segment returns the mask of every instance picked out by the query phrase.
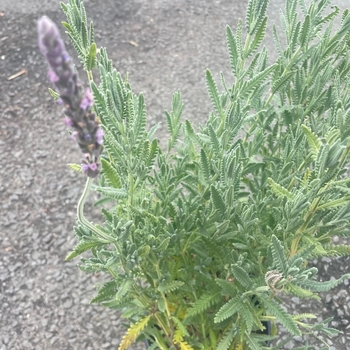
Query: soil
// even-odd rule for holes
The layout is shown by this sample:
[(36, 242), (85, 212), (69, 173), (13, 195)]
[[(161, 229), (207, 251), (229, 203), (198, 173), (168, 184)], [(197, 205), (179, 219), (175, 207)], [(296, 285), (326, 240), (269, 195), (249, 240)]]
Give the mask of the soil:
[[(77, 147), (70, 139), (62, 120), (62, 111), (54, 103), (48, 92), (46, 65), (37, 47), (36, 20), (45, 13), (58, 24), (65, 19), (59, 7), (59, 0), (0, 0), (0, 152), (1, 156), (0, 183), (0, 350), (45, 349), (116, 349), (125, 331), (118, 313), (95, 305), (89, 305), (89, 301), (94, 295), (94, 285), (103, 280), (103, 276), (85, 274), (76, 267), (78, 261), (65, 262), (64, 258), (77, 243), (71, 230), (75, 223), (76, 205), (86, 178), (69, 169), (66, 164), (79, 162), (81, 157)], [(127, 72), (135, 92), (144, 92), (148, 108), (150, 125), (160, 121), (159, 140), (167, 140), (164, 125), (164, 110), (170, 109), (172, 93), (180, 88), (186, 106), (183, 117), (198, 123), (205, 120), (210, 109), (204, 78), (205, 69), (209, 67), (219, 82), (219, 71), (229, 72), (228, 57), (225, 45), (225, 25), (235, 28), (238, 18), (244, 18), (247, 1), (155, 0), (92, 0), (85, 1), (88, 17), (94, 21), (97, 45), (106, 47), (115, 65), (123, 75)], [(350, 349), (350, 306), (349, 281), (345, 281), (340, 287), (322, 296), (322, 301), (313, 303), (295, 298), (287, 301), (287, 306), (293, 313), (314, 312), (319, 320), (334, 316), (330, 325), (343, 332), (329, 341), (330, 349)], [(349, 269), (350, 258), (315, 260), (321, 279), (337, 278)], [(274, 22), (278, 22), (278, 9), (284, 0), (273, 0), (269, 8), (269, 17)], [(302, 345), (302, 340), (295, 339), (284, 347), (290, 349)], [(342, 8), (349, 4), (346, 0), (337, 0), (336, 4)], [(272, 48), (272, 36), (269, 32), (266, 45)], [(67, 39), (66, 43), (70, 53), (76, 57)], [(138, 344), (131, 349), (142, 349), (144, 344)], [(97, 218), (97, 213), (92, 211), (91, 216)]]

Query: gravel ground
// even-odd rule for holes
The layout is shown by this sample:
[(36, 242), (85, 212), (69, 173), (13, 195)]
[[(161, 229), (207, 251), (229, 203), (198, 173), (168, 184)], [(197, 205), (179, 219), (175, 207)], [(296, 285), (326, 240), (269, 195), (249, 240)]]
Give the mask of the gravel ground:
[[(80, 161), (80, 153), (75, 144), (69, 140), (60, 109), (54, 104), (47, 90), (46, 67), (37, 47), (36, 20), (45, 13), (58, 23), (65, 19), (59, 8), (59, 0), (29, 0), (25, 2), (12, 0), (0, 0), (0, 151), (2, 163), (0, 173), (0, 350), (47, 349), (116, 349), (124, 332), (119, 315), (112, 311), (87, 303), (94, 295), (93, 285), (103, 280), (103, 276), (83, 274), (76, 266), (77, 261), (65, 262), (64, 258), (76, 243), (72, 230), (75, 220), (75, 210), (85, 179), (68, 169), (66, 164)], [(129, 71), (130, 81), (136, 92), (144, 91), (148, 107), (150, 124), (163, 121), (163, 111), (170, 107), (172, 93), (180, 88), (186, 105), (184, 116), (196, 122), (204, 121), (210, 109), (204, 81), (204, 71), (208, 66), (217, 78), (220, 70), (228, 72), (228, 57), (225, 46), (225, 24), (235, 27), (238, 18), (243, 16), (247, 0), (234, 2), (230, 0), (205, 1), (195, 0), (133, 0), (128, 2), (120, 0), (86, 0), (87, 15), (95, 22), (96, 39), (98, 46), (107, 46), (109, 54), (122, 74)], [(321, 302), (311, 302), (293, 298), (287, 301), (288, 308), (297, 312), (314, 312), (321, 320), (333, 315), (332, 326), (344, 332), (329, 342), (331, 349), (350, 349), (350, 305), (349, 280), (330, 293), (323, 294)], [(314, 262), (324, 280), (337, 277), (349, 270), (350, 258), (324, 259)], [(284, 0), (273, 0), (269, 10), (270, 18), (276, 22), (277, 9)], [(284, 347), (290, 350), (301, 345), (301, 341), (297, 339)], [(336, 4), (344, 9), (348, 0), (338, 0)], [(15, 78), (7, 80), (23, 69), (27, 72)], [(158, 138), (166, 140), (163, 126)], [(142, 343), (132, 349), (143, 349)], [(97, 218), (97, 213), (92, 212), (90, 216)], [(271, 47), (271, 37), (266, 42)]]

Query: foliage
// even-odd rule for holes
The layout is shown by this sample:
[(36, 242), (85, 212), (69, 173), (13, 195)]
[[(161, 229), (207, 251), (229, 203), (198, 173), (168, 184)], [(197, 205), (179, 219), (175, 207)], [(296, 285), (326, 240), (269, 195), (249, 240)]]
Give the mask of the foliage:
[[(348, 237), (350, 233), (350, 182), (347, 174), (350, 146), (350, 13), (346, 9), (338, 20), (341, 11), (327, 0), (315, 0), (307, 7), (303, 0), (287, 0), (285, 12), (281, 14), (282, 39), (277, 29), (273, 27), (277, 58), (271, 64), (266, 48), (261, 46), (267, 26), (267, 0), (250, 0), (244, 24), (240, 19), (235, 32), (227, 26), (227, 44), (234, 83), (227, 87), (223, 75), (221, 92), (210, 71), (206, 70), (206, 82), (213, 109), (206, 123), (196, 131), (189, 120), (181, 121), (183, 106), (179, 92), (174, 93), (171, 111), (165, 113), (169, 134), (167, 151), (160, 149), (153, 129), (146, 129), (146, 113), (143, 95), (134, 94), (129, 84), (113, 66), (104, 48), (96, 49), (92, 25), (88, 26), (84, 8), (81, 0), (71, 0), (62, 7), (67, 16), (66, 29), (90, 78), (92, 68), (97, 67), (100, 80), (99, 86), (91, 79), (95, 112), (99, 117), (105, 134), (101, 176), (95, 189), (101, 196), (100, 204), (105, 222), (102, 227), (81, 224), (75, 229), (79, 242), (69, 259), (90, 249), (90, 257), (82, 259), (81, 269), (88, 272), (105, 271), (112, 279), (102, 286), (92, 301), (122, 312), (131, 324), (120, 346), (124, 350), (142, 333), (161, 349), (263, 349), (273, 337), (262, 333), (268, 321), (281, 324), (294, 336), (315, 332), (331, 336), (337, 331), (327, 327), (326, 322), (310, 324), (302, 320), (315, 317), (311, 315), (291, 315), (282, 304), (277, 294), (289, 294), (307, 298), (318, 298), (318, 293), (335, 287), (350, 275), (325, 283), (316, 280), (317, 268), (307, 266), (309, 258), (350, 254), (350, 246), (331, 244), (333, 235)], [(276, 344), (275, 349), (282, 348), (283, 344)], [(106, 200), (113, 204), (105, 207)]]

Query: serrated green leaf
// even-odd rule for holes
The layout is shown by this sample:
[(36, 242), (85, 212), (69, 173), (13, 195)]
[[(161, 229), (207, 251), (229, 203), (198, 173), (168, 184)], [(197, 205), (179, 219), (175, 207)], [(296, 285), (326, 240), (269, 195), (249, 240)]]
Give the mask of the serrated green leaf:
[(295, 285), (291, 284), (290, 283), (287, 287), (287, 292), (300, 298), (311, 298), (316, 300), (320, 300), (320, 297), (312, 292), (310, 291)]
[(73, 34), (73, 32), (71, 26), (70, 27), (69, 23), (62, 21), (61, 23), (68, 31), (69, 32)]
[[(247, 339), (246, 341), (249, 346), (249, 349), (252, 350), (261, 350), (261, 347), (263, 340), (261, 339), (262, 337), (263, 336), (259, 336), (259, 338), (253, 334), (247, 331), (245, 332), (245, 336)], [(265, 343), (266, 345), (266, 340)]]
[(209, 183), (210, 175), (210, 164), (208, 160), (208, 157), (204, 149), (201, 149), (200, 153), (201, 167), (202, 172), (207, 183)]
[(68, 11), (68, 9), (67, 5), (62, 2), (60, 2), (60, 5), (65, 14), (67, 15)]
[(117, 289), (118, 285), (117, 281), (113, 280), (113, 281), (106, 282), (101, 289), (99, 289), (98, 293), (94, 298), (90, 300), (89, 304), (105, 301), (110, 300), (114, 298), (117, 292)]
[(302, 28), (300, 34), (299, 41), (301, 46), (303, 47), (308, 41), (310, 30), (310, 14), (306, 15), (305, 19), (302, 25)]
[(286, 274), (288, 269), (288, 265), (284, 249), (281, 243), (275, 235), (272, 235), (272, 238), (271, 249), (274, 265), (278, 270), (280, 272), (284, 275)]
[(106, 187), (98, 186), (94, 186), (94, 190), (97, 192), (101, 193), (105, 196), (107, 197), (114, 198), (118, 199), (125, 198), (129, 195), (128, 194), (124, 189), (120, 188)]
[(133, 281), (133, 280), (128, 279), (124, 279), (122, 283), (118, 289), (118, 292), (116, 294), (116, 298), (119, 299), (120, 299), (126, 295), (132, 286), (134, 282)]
[(299, 336), (302, 334), (297, 325), (290, 314), (278, 304), (275, 300), (267, 298), (259, 298), (262, 304), (267, 310), (271, 315), (275, 316), (277, 320), (283, 324), (283, 325), (292, 335)]
[(317, 210), (320, 210), (334, 208), (340, 207), (349, 204), (350, 196), (349, 196), (327, 202), (322, 204), (317, 207)]
[(290, 200), (292, 200), (294, 199), (294, 195), (282, 186), (276, 183), (272, 178), (268, 178), (268, 181), (271, 189), (274, 194), (283, 199), (285, 197)]
[(248, 290), (252, 287), (253, 283), (253, 282), (246, 271), (241, 267), (236, 264), (233, 264), (231, 267), (233, 275), (237, 279), (240, 284)]
[(211, 186), (211, 198), (215, 208), (216, 208), (223, 218), (225, 216), (226, 208), (226, 206), (222, 196), (214, 186)]
[(227, 303), (223, 305), (215, 315), (214, 320), (215, 323), (219, 323), (228, 318), (232, 316), (237, 312), (239, 308), (238, 305), (239, 301), (239, 297), (235, 297), (227, 302)]
[(135, 121), (133, 130), (134, 134), (134, 138), (133, 142), (136, 144), (139, 143), (142, 138), (144, 134), (147, 121), (146, 118), (146, 114), (144, 98), (143, 94), (140, 94), (138, 98), (138, 102), (137, 113), (135, 117)]
[(92, 43), (90, 47), (89, 52), (85, 59), (84, 66), (87, 71), (91, 71), (92, 69), (96, 67), (96, 62), (97, 47), (95, 43)]
[(108, 184), (114, 188), (121, 188), (120, 178), (116, 170), (112, 165), (112, 164), (105, 159), (103, 158), (101, 158), (102, 169), (102, 173), (104, 176)]
[(258, 48), (265, 36), (267, 21), (267, 17), (265, 17), (261, 23), (255, 34), (254, 38), (249, 48), (249, 52), (248, 57), (254, 53)]
[(85, 20), (81, 21), (81, 30), (80, 35), (81, 33), (81, 39), (82, 45), (85, 50), (89, 47), (88, 38), (88, 34)]
[(132, 302), (133, 299), (129, 297), (124, 297), (126, 298), (107, 300), (109, 301), (101, 301), (101, 305), (104, 307), (107, 307), (113, 309), (120, 310), (126, 307), (131, 308), (129, 307), (133, 305)]
[(255, 0), (249, 0), (247, 6), (245, 21), (246, 30), (248, 34), (251, 34), (251, 27), (253, 23), (254, 19), (254, 12)]
[(186, 119), (185, 122), (185, 127), (186, 131), (191, 138), (194, 139), (196, 134), (190, 121)]
[(210, 123), (208, 126), (208, 130), (210, 141), (211, 144), (214, 150), (216, 156), (218, 157), (220, 156), (221, 146), (218, 136), (213, 127)]
[(88, 250), (92, 249), (93, 248), (100, 247), (106, 244), (105, 242), (101, 242), (100, 240), (83, 240), (77, 244), (74, 249), (65, 259), (67, 261), (68, 261), (83, 253)]
[(316, 160), (321, 146), (321, 142), (318, 138), (307, 126), (303, 124), (301, 127), (307, 139), (310, 149), (313, 160)]
[(206, 72), (206, 80), (208, 92), (210, 97), (212, 101), (213, 106), (219, 117), (223, 117), (224, 116), (221, 103), (218, 92), (217, 86), (215, 82), (209, 69), (207, 69)]
[(273, 36), (276, 47), (279, 57), (283, 57), (284, 55), (284, 51), (280, 42), (277, 32), (276, 26), (274, 24), (273, 27)]
[(93, 81), (91, 81), (90, 84), (91, 88), (94, 98), (95, 105), (93, 106), (98, 109), (98, 113), (102, 114), (102, 118), (104, 116), (108, 116), (108, 112), (107, 110), (104, 96)]
[(236, 297), (237, 293), (237, 287), (231, 282), (221, 279), (215, 279), (215, 282), (222, 288), (223, 292), (224, 293), (229, 295), (233, 298)]
[(73, 171), (78, 172), (82, 172), (82, 168), (81, 165), (73, 163), (68, 163), (70, 164), (67, 164)]
[(226, 332), (225, 333), (221, 338), (217, 347), (216, 350), (228, 350), (237, 332), (236, 328), (233, 325), (232, 328)]
[(150, 314), (139, 321), (135, 323), (130, 326), (119, 347), (118, 350), (125, 350), (134, 342), (150, 321), (151, 317)]
[(182, 341), (181, 340), (178, 344), (180, 345), (180, 350), (194, 350), (192, 346), (186, 342)]
[(266, 82), (267, 78), (273, 71), (276, 67), (276, 64), (273, 64), (265, 69), (265, 70), (255, 75), (254, 76), (254, 77), (247, 81), (245, 81), (239, 93), (243, 96), (250, 93), (254, 90), (261, 86)]
[(294, 71), (290, 71), (292, 72), (285, 73), (281, 76), (276, 79), (272, 84), (272, 86), (271, 90), (274, 95), (277, 92), (294, 76), (295, 72)]
[(164, 293), (169, 293), (174, 291), (184, 285), (185, 283), (181, 281), (178, 281), (174, 280), (176, 281), (164, 282), (160, 283), (157, 289), (161, 292)]
[(350, 279), (350, 274), (346, 274), (341, 277), (341, 278), (333, 280), (321, 282), (313, 280), (298, 281), (294, 282), (299, 285), (301, 287), (309, 290), (315, 292), (327, 292), (332, 289), (336, 287), (340, 284), (346, 279)]
[(48, 88), (50, 94), (54, 99), (56, 101), (60, 98), (60, 94), (50, 88)]
[(174, 316), (171, 316), (171, 318), (174, 322), (176, 324), (176, 328), (181, 331), (182, 336), (188, 336), (188, 337), (190, 336), (185, 326), (180, 319)]
[(159, 148), (157, 139), (153, 139), (151, 143), (149, 154), (149, 155), (145, 162), (145, 165), (150, 168), (153, 166), (155, 159), (159, 151)]
[(233, 74), (236, 75), (237, 68), (238, 64), (238, 60), (240, 59), (240, 55), (238, 49), (236, 39), (230, 27), (228, 25), (226, 28), (226, 38), (228, 50), (229, 51), (230, 63), (231, 69)]
[(202, 313), (217, 303), (221, 300), (221, 294), (222, 293), (218, 292), (213, 294), (211, 293), (206, 293), (201, 296), (192, 306), (187, 312), (186, 314), (186, 318), (194, 316), (198, 314)]
[(70, 38), (71, 42), (73, 45), (81, 61), (84, 62), (85, 54), (83, 50), (80, 45), (79, 41), (75, 39), (75, 36), (69, 32), (67, 32), (67, 36)]
[(309, 313), (302, 313), (304, 314), (300, 314), (294, 315), (292, 316), (294, 320), (304, 319), (307, 318), (316, 319), (317, 317), (316, 315)]

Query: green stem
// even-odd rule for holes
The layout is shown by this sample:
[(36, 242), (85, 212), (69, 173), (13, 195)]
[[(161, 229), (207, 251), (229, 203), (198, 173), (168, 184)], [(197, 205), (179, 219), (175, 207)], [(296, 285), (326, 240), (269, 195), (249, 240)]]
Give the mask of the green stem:
[(88, 70), (87, 73), (89, 81), (93, 81), (93, 77), (92, 72), (91, 70)]
[[(169, 324), (171, 324), (171, 315), (168, 304), (167, 299), (164, 293), (162, 292), (160, 292), (162, 298), (164, 302), (168, 319)], [(158, 279), (160, 280), (162, 276), (162, 275), (159, 268), (159, 264), (157, 263), (155, 263), (154, 266), (157, 273)]]
[(77, 207), (77, 216), (78, 222), (82, 225), (86, 227), (94, 233), (106, 243), (114, 242), (114, 238), (108, 235), (100, 229), (99, 228), (95, 226), (86, 219), (84, 215), (84, 205), (90, 191), (92, 183), (93, 183), (93, 178), (88, 177), (82, 194)]

